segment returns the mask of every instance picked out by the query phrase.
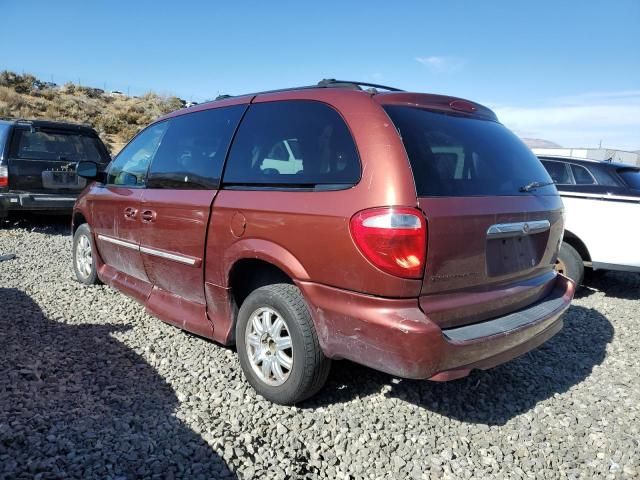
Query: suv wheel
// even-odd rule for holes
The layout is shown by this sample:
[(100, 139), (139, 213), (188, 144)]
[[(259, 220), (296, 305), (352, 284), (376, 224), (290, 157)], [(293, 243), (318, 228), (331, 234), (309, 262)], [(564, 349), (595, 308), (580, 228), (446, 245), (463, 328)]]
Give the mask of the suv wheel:
[(89, 225), (85, 223), (78, 227), (74, 235), (73, 242), (73, 265), (75, 274), (78, 281), (86, 285), (92, 285), (100, 283), (97, 275), (97, 271), (94, 259), (94, 254), (95, 248), (93, 244), (93, 237)]
[(556, 271), (566, 276), (575, 282), (578, 287), (583, 283), (584, 275), (584, 263), (579, 253), (570, 245), (564, 242), (563, 242), (560, 249), (556, 263)]
[(330, 368), (330, 360), (325, 357), (320, 347), (312, 320), (300, 291), (294, 284), (275, 284), (256, 289), (246, 299), (239, 310), (236, 328), (237, 349), (241, 365), (247, 380), (260, 395), (273, 402), (286, 405), (294, 404), (315, 394), (325, 384)]

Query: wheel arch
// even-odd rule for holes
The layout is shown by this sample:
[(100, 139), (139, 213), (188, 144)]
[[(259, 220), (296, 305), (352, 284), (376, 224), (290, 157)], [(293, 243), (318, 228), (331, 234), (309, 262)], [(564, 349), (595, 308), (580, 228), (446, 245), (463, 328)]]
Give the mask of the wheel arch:
[(584, 242), (576, 235), (572, 231), (565, 230), (563, 241), (565, 242), (574, 248), (585, 262), (591, 262), (591, 257), (589, 251)]

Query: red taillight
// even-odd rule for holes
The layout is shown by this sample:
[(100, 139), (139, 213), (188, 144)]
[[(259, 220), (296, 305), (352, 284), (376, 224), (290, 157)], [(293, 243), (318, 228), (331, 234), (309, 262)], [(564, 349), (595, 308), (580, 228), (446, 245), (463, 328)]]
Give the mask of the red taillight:
[(357, 246), (368, 260), (380, 269), (393, 275), (408, 278), (421, 278), (423, 273), (426, 255), (426, 221), (423, 215), (416, 209), (404, 207), (381, 207), (362, 211), (353, 216), (350, 222), (351, 232)]
[(8, 185), (8, 170), (7, 166), (0, 166), (0, 188), (7, 187)]

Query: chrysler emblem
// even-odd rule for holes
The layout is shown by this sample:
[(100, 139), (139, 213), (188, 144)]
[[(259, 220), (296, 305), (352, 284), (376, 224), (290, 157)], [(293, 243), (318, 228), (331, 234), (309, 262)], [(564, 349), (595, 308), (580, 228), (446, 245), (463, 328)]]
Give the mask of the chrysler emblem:
[(522, 228), (523, 232), (526, 234), (528, 234), (530, 231), (530, 227), (528, 223), (525, 223)]

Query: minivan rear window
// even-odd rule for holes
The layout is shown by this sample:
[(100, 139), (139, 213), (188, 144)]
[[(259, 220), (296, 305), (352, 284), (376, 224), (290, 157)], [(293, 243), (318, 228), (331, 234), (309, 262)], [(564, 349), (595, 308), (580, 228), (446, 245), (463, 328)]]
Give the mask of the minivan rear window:
[(98, 138), (87, 134), (57, 130), (42, 130), (16, 129), (12, 143), (12, 157), (21, 159), (36, 160), (59, 160), (76, 162), (82, 160), (86, 160), (104, 164), (109, 161), (105, 152), (103, 152)]
[[(552, 183), (550, 176), (537, 158), (520, 139), (500, 123), (492, 121), (434, 112), (415, 107), (399, 106), (385, 106), (386, 111), (398, 130), (407, 152), (413, 172), (418, 196), (493, 196), (532, 195), (520, 189), (533, 182)], [(538, 187), (534, 193), (555, 194), (555, 186)]]
[(623, 169), (618, 169), (618, 173), (622, 178), (629, 188), (636, 190), (640, 190), (640, 170), (634, 169), (627, 169), (621, 168)]

